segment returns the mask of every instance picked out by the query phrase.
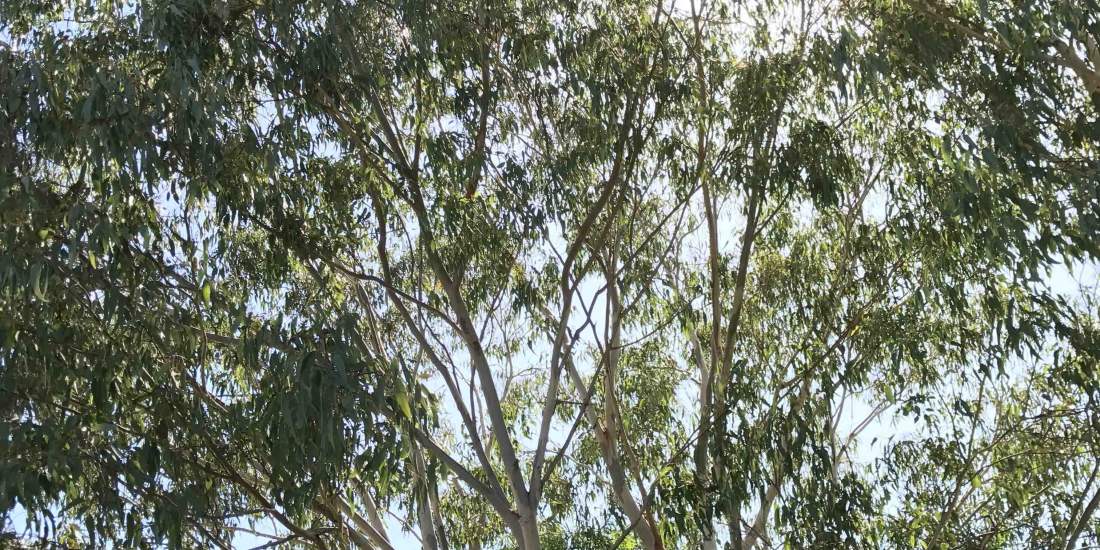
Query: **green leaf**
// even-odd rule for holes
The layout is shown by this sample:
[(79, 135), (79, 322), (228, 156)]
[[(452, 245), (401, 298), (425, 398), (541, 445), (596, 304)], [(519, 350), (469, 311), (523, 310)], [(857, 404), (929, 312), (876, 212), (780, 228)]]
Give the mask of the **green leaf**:
[(412, 420), (412, 413), (408, 396), (405, 392), (401, 392), (394, 395), (400, 410), (407, 420)]
[(37, 263), (32, 265), (29, 276), (32, 286), (32, 290), (35, 297), (42, 301), (48, 301), (45, 291), (46, 287), (45, 275), (43, 273), (43, 264)]

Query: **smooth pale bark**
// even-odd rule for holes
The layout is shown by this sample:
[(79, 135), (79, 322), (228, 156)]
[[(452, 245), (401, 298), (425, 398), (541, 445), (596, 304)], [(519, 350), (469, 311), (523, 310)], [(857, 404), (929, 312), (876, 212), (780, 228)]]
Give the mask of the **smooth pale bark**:
[[(1074, 550), (1077, 540), (1090, 518), (1097, 505), (1100, 504), (1100, 491), (1096, 492), (1089, 502), (1085, 505), (1085, 499), (1095, 483), (1100, 473), (1100, 462), (1097, 462), (1093, 467), (1088, 481), (1083, 491), (1080, 499), (1076, 502), (1067, 519), (1071, 525), (1076, 521), (1076, 525), (1067, 535), (1063, 550)], [(1082, 513), (1082, 506), (1086, 509)]]
[(389, 543), (389, 540), (384, 523), (381, 518), (374, 499), (370, 494), (368, 490), (359, 483), (359, 495), (363, 502), (367, 512), (367, 518), (371, 527), (378, 532), (384, 542)]
[(1075, 550), (1077, 545), (1077, 540), (1087, 527), (1092, 516), (1100, 504), (1100, 491), (1097, 491), (1086, 506), (1076, 524), (1066, 544), (1066, 550)]
[[(411, 166), (385, 111), (375, 95), (370, 95), (371, 108), (408, 188), (408, 195), (404, 198), (413, 210), (419, 224), (420, 236), (429, 264), (438, 281), (443, 288), (449, 305), (454, 313), (460, 336), (465, 344), (478, 377), (493, 433), (497, 439), (505, 472), (511, 488), (521, 523), (537, 521), (534, 510), (530, 505), (529, 496), (514, 446), (504, 416), (492, 372), (456, 279), (448, 273), (435, 250), (435, 241), (432, 226), (420, 188), (418, 167)], [(536, 536), (534, 542), (526, 541), (526, 548), (539, 548)], [(376, 200), (376, 209), (381, 207)]]
[(329, 509), (335, 508), (339, 513), (348, 518), (354, 528), (348, 530), (357, 546), (365, 548), (378, 548), (384, 550), (394, 550), (383, 531), (377, 529), (358, 514), (342, 499), (335, 498), (332, 506), (328, 506)]
[(507, 424), (491, 368), (479, 337), (457, 283), (447, 272), (442, 261), (434, 250), (434, 240), (430, 222), (418, 187), (415, 182), (411, 182), (412, 205), (420, 224), (421, 238), (431, 267), (445, 294), (456, 319), (460, 335), (466, 347), (479, 382), (493, 434), (497, 441), (507, 479), (512, 491), (524, 540), (524, 548), (532, 550), (540, 548), (537, 535), (536, 507), (532, 506), (517, 454)]
[(410, 446), (415, 475), (415, 496), (414, 501), (416, 509), (418, 525), (421, 533), (422, 550), (442, 550), (434, 519), (429, 491), (434, 490), (429, 487), (429, 481), (427, 476), (426, 467), (422, 452), (414, 441)]
[(617, 386), (619, 362), (622, 350), (621, 332), (623, 307), (620, 299), (616, 277), (618, 265), (616, 259), (611, 260), (607, 274), (609, 311), (611, 335), (608, 341), (607, 368), (604, 379), (605, 403), (603, 420), (604, 428), (601, 449), (605, 450), (606, 456), (613, 457), (617, 466), (612, 474), (614, 489), (622, 502), (631, 509), (626, 510), (635, 526), (635, 531), (645, 548), (657, 550), (663, 549), (663, 545), (655, 526), (642, 508), (634, 499), (630, 492), (625, 469), (620, 458), (625, 455), (625, 441), (618, 404), (618, 390)]
[[(560, 285), (562, 296), (562, 310), (558, 320), (551, 357), (548, 387), (544, 400), (539, 435), (531, 472), (531, 499), (533, 507), (537, 507), (541, 494), (541, 482), (551, 423), (557, 405), (563, 358), (566, 351), (573, 296), (578, 283), (570, 281), (574, 264), (578, 255), (588, 239), (599, 217), (605, 210), (620, 182), (623, 148), (616, 148), (616, 159), (612, 172), (596, 202), (587, 212), (563, 261)], [(626, 140), (626, 134), (620, 133), (621, 139)]]
[[(630, 521), (643, 547), (649, 550), (658, 549), (656, 538), (644, 516), (641, 506), (629, 489), (627, 472), (620, 458), (620, 452), (613, 436), (614, 427), (608, 429), (602, 416), (593, 408), (588, 408), (586, 414), (596, 437), (607, 472), (611, 480), (613, 496), (620, 508)], [(580, 398), (583, 399), (585, 384), (575, 366), (567, 358), (566, 363), (567, 370)]]
[[(594, 408), (585, 408), (585, 414), (592, 427), (611, 481), (613, 497), (620, 508), (630, 521), (632, 528), (643, 548), (650, 550), (663, 550), (663, 545), (655, 528), (642, 506), (631, 492), (626, 468), (622, 459), (624, 452), (620, 445), (622, 434), (616, 402), (617, 389), (616, 385), (618, 361), (621, 354), (621, 320), (622, 308), (614, 275), (615, 271), (613, 267), (608, 270), (608, 314), (610, 333), (608, 348), (604, 354), (605, 370), (603, 381), (604, 403), (602, 414)], [(586, 385), (572, 361), (567, 357), (565, 363), (567, 371), (580, 399), (584, 400)]]

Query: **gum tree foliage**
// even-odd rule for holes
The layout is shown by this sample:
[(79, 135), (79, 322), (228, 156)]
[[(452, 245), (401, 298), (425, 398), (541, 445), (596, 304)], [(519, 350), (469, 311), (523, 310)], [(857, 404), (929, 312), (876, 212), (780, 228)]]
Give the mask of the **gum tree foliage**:
[[(1095, 263), (1100, 255), (1100, 6), (1084, 2), (984, 0), (556, 1), (147, 0), (138, 2), (3, 0), (0, 7), (0, 496), (6, 545), (48, 544), (66, 547), (232, 547), (252, 541), (296, 547), (441, 548), (1084, 548), (1100, 543), (1100, 340)], [(1067, 265), (1085, 276), (1068, 284)]]

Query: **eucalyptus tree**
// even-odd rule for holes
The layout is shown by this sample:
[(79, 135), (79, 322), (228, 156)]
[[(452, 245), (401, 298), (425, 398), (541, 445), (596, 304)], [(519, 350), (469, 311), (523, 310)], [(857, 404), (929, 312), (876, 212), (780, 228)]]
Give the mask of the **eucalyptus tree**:
[[(1094, 286), (1068, 290), (1050, 274), (1070, 264), (1089, 274), (1099, 256), (1098, 8), (1093, 4), (911, 1), (688, 1), (352, 2), (340, 0), (187, 0), (32, 2), (0, 2), (0, 243), (0, 505), (11, 526), (22, 516), (32, 528), (19, 538), (68, 546), (233, 547), (245, 542), (302, 547), (398, 548), (411, 536), (424, 549), (458, 548), (1077, 547), (1100, 540), (1098, 313)], [(911, 427), (889, 438), (892, 421)]]

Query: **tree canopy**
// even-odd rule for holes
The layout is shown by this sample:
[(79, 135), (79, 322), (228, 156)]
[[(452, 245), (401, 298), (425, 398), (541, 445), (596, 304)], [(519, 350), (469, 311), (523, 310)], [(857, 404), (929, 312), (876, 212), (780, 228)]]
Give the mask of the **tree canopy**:
[(1070, 550), (1100, 546), (1100, 7), (1095, 0), (154, 0), (1, 0), (0, 16), (0, 545), (76, 548), (232, 547), (488, 549), (1043, 548)]

